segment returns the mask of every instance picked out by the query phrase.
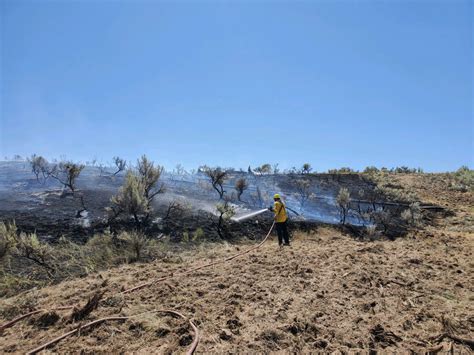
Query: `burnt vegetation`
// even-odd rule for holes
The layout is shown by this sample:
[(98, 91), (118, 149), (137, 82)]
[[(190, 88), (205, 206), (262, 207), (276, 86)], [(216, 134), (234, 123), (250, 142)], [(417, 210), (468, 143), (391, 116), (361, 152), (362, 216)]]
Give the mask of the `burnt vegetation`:
[(58, 164), (54, 164), (49, 171), (49, 176), (50, 176), (58, 181), (66, 188), (67, 188), (74, 194), (76, 190), (76, 183), (77, 179), (86, 165), (76, 163), (69, 161), (65, 161)]
[(249, 185), (246, 179), (244, 178), (238, 178), (236, 181), (235, 185), (235, 189), (237, 192), (237, 197), (239, 201), (241, 201), (241, 197), (244, 192), (248, 189)]
[(115, 156), (117, 157), (113, 157), (113, 162), (115, 166), (116, 170), (113, 174), (114, 176), (125, 170), (127, 166), (126, 160), (122, 158)]
[[(36, 286), (60, 281), (71, 276), (79, 276), (123, 263), (142, 262), (163, 256), (163, 242), (197, 243), (206, 240), (231, 240), (237, 236), (256, 237), (269, 226), (270, 214), (259, 218), (260, 223), (235, 224), (232, 219), (240, 207), (251, 209), (267, 207), (272, 200), (272, 193), (281, 191), (288, 206), (298, 209), (299, 216), (292, 214), (290, 228), (314, 229), (319, 223), (305, 218), (315, 206), (333, 206), (337, 222), (354, 236), (370, 240), (400, 237), (410, 231), (418, 231), (436, 221), (436, 213), (447, 214), (445, 207), (423, 203), (417, 191), (405, 185), (403, 179), (418, 177), (425, 182), (453, 192), (461, 199), (473, 192), (474, 172), (465, 166), (452, 173), (428, 174), (419, 169), (397, 168), (391, 169), (368, 167), (361, 172), (346, 168), (334, 169), (324, 173), (314, 173), (310, 164), (304, 164), (300, 169), (280, 170), (277, 164), (266, 163), (254, 169), (250, 167), (246, 171), (229, 168), (203, 166), (189, 174), (179, 164), (172, 175), (177, 177), (178, 187), (189, 183), (208, 186), (199, 193), (211, 196), (212, 212), (199, 210), (187, 201), (158, 197), (165, 191), (165, 182), (170, 181), (163, 167), (143, 156), (134, 164), (127, 164), (123, 158), (113, 157), (114, 166), (108, 167), (94, 163), (92, 167), (69, 161), (50, 163), (43, 156), (33, 155), (27, 160), (36, 185), (52, 187), (56, 180), (71, 196), (56, 203), (78, 203), (76, 208), (86, 212), (107, 209), (104, 219), (96, 218), (89, 227), (76, 226), (67, 234), (57, 233), (53, 239), (44, 238), (45, 230), (26, 229), (7, 218), (0, 225), (1, 290), (5, 296)], [(95, 207), (93, 197), (82, 182), (82, 174), (88, 169), (98, 176), (98, 184), (121, 183), (105, 204)], [(74, 233), (81, 233), (82, 239), (73, 242)], [(85, 219), (75, 215), (70, 218)], [(87, 198), (88, 206), (83, 202)]]
[(225, 181), (228, 179), (228, 172), (219, 167), (213, 168), (206, 167), (205, 169), (204, 167), (204, 173), (209, 179), (213, 189), (218, 193), (220, 199), (223, 199), (225, 193), (224, 186)]
[(43, 157), (35, 154), (28, 158), (28, 161), (30, 164), (32, 172), (34, 173), (38, 182), (40, 182), (40, 177), (42, 182), (45, 182), (50, 175), (49, 164), (47, 160)]

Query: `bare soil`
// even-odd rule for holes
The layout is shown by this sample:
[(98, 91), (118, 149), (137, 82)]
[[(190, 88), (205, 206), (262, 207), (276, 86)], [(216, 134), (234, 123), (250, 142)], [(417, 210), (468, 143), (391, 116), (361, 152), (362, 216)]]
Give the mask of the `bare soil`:
[[(185, 321), (162, 314), (142, 313), (158, 309), (172, 309), (180, 312), (194, 321), (202, 334), (197, 353), (340, 352), (345, 353), (374, 350), (386, 353), (451, 351), (455, 353), (472, 353), (472, 348), (461, 339), (474, 339), (474, 246), (472, 194), (464, 195), (462, 207), (446, 195), (451, 191), (435, 188), (424, 191), (424, 198), (437, 202), (441, 200), (455, 213), (451, 216), (432, 221), (432, 225), (392, 241), (385, 240), (365, 241), (357, 240), (335, 228), (321, 227), (307, 233), (295, 232), (291, 247), (279, 249), (274, 236), (260, 248), (232, 261), (197, 271), (187, 276), (178, 276), (126, 295), (118, 295), (120, 291), (171, 273), (232, 255), (252, 246), (257, 242), (221, 243), (205, 243), (147, 264), (131, 264), (86, 277), (67, 281), (0, 301), (0, 324), (32, 308), (51, 308), (64, 305), (83, 305), (98, 291), (106, 291), (97, 308), (82, 321), (70, 322), (71, 310), (59, 311), (20, 322), (0, 335), (0, 353), (28, 351), (88, 321), (114, 315), (126, 316), (139, 315), (127, 321), (106, 323), (65, 339), (46, 351), (57, 353), (79, 352), (86, 353), (184, 353), (192, 340), (192, 332)], [(403, 181), (413, 187), (422, 182)], [(439, 336), (446, 332), (458, 340)]]

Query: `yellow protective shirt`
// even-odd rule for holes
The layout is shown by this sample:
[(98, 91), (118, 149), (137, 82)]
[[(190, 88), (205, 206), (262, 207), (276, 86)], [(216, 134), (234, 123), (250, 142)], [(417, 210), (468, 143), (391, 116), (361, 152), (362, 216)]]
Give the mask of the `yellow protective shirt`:
[(278, 201), (275, 201), (274, 204), (275, 221), (278, 223), (287, 221), (287, 214), (285, 206), (282, 202)]

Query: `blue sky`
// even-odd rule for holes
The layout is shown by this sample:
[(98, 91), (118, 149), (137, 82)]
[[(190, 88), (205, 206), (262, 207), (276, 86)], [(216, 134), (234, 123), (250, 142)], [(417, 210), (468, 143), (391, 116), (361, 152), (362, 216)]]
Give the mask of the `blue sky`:
[(169, 168), (179, 162), (190, 169), (202, 164), (242, 167), (270, 162), (287, 168), (310, 162), (316, 170), (347, 166), (359, 169), (369, 165), (422, 167), (428, 171), (453, 170), (464, 164), (474, 166), (473, 71), (473, 2), (456, 0), (436, 1), (199, 1), (21, 1), (1, 0), (1, 78), (0, 156), (39, 154), (85, 161), (94, 157), (108, 162), (115, 154), (133, 160), (143, 153)]

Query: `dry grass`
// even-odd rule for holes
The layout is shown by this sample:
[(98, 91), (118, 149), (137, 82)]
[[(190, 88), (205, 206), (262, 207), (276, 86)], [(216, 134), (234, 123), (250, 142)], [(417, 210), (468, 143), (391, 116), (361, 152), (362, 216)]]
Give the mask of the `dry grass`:
[[(132, 315), (156, 309), (175, 309), (192, 318), (202, 333), (198, 353), (222, 353), (315, 352), (352, 351), (374, 349), (385, 352), (413, 351), (420, 353), (440, 345), (446, 350), (453, 349), (454, 353), (468, 353), (472, 351), (467, 345), (448, 337), (437, 337), (446, 332), (463, 339), (474, 339), (474, 276), (472, 218), (472, 193), (465, 192), (461, 206), (449, 195), (453, 192), (436, 188), (422, 190), (423, 178), (398, 176), (404, 183), (435, 203), (446, 202), (447, 207), (457, 212), (454, 216), (433, 221), (433, 225), (424, 230), (411, 232), (406, 238), (388, 241), (361, 242), (330, 228), (322, 228), (309, 234), (297, 233), (290, 248), (279, 249), (275, 240), (271, 240), (260, 249), (227, 263), (200, 270), (189, 276), (180, 276), (127, 295), (116, 295), (122, 290), (176, 271), (237, 253), (251, 244), (203, 244), (177, 254), (168, 253), (162, 259), (146, 264), (122, 265), (97, 274), (40, 289), (34, 293), (35, 302), (31, 303), (32, 291), (0, 302), (2, 323), (20, 311), (12, 306), (23, 302), (25, 310), (34, 306), (42, 308), (72, 304), (84, 305), (96, 291), (106, 291), (103, 299), (84, 321), (112, 315)], [(191, 341), (191, 332), (184, 321), (167, 316), (149, 313), (121, 323), (106, 323), (61, 342), (49, 351), (56, 352), (114, 353), (118, 352), (161, 353), (184, 352)], [(0, 352), (25, 352), (78, 325), (70, 322), (70, 311), (60, 311), (56, 316), (22, 322), (0, 335)]]
[[(229, 352), (237, 349), (244, 352), (289, 351), (306, 352), (318, 350), (381, 349), (396, 351), (403, 349), (420, 351), (431, 346), (430, 338), (443, 333), (446, 319), (456, 326), (456, 335), (465, 338), (473, 338), (473, 301), (472, 252), (473, 238), (447, 234), (428, 237), (421, 235), (392, 242), (358, 242), (331, 229), (321, 229), (315, 233), (296, 235), (292, 247), (280, 250), (272, 240), (261, 249), (228, 263), (199, 271), (193, 275), (174, 279), (123, 297), (110, 296), (121, 289), (189, 265), (197, 265), (214, 258), (227, 256), (244, 247), (226, 245), (181, 256), (184, 262), (176, 264), (157, 261), (151, 264), (129, 265), (110, 270), (98, 276), (67, 282), (37, 291), (40, 308), (57, 304), (84, 303), (94, 290), (100, 289), (108, 291), (98, 309), (92, 312), (89, 319), (117, 314), (131, 315), (158, 308), (176, 309), (193, 318), (202, 332), (199, 352)], [(67, 339), (51, 350), (61, 352), (83, 350), (87, 352), (165, 352), (184, 351), (190, 342), (190, 333), (184, 322), (172, 318), (150, 314), (125, 323), (105, 324), (74, 339)], [(24, 322), (4, 332), (0, 351), (25, 351), (69, 329), (74, 325), (59, 321), (44, 329), (38, 328), (35, 322)], [(468, 351), (467, 347), (455, 343), (457, 351)]]

